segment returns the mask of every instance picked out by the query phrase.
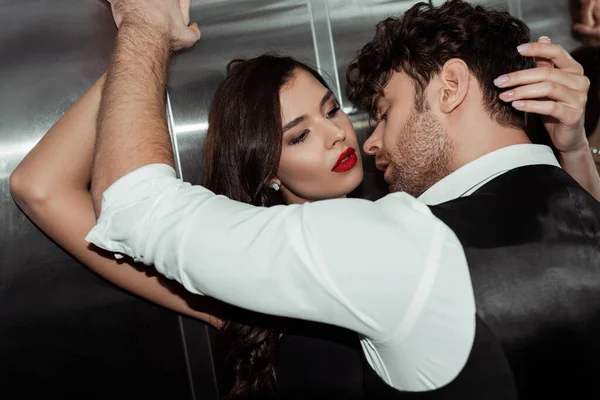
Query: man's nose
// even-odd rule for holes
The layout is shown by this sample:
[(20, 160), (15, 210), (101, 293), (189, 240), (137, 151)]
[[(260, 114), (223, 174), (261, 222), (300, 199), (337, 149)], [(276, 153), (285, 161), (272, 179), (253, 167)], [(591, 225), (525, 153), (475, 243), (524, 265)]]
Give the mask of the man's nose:
[(371, 155), (376, 155), (377, 153), (381, 148), (381, 141), (380, 134), (376, 128), (373, 132), (365, 142), (363, 146), (363, 150), (366, 154)]

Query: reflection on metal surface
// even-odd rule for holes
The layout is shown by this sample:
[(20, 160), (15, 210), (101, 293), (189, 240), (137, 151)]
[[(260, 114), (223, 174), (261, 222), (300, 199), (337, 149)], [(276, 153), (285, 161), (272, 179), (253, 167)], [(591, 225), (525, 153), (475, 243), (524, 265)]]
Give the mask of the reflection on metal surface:
[(344, 107), (344, 100), (341, 94), (340, 82), (338, 74), (334, 43), (332, 35), (328, 2), (321, 0), (307, 0), (308, 7), (311, 20), (311, 27), (312, 31), (318, 70), (328, 82), (331, 88), (339, 102), (341, 107)]
[(537, 1), (521, 0), (521, 5), (523, 14), (522, 19), (530, 26), (532, 33), (532, 39), (537, 40), (540, 36), (544, 35), (548, 36), (552, 39), (553, 43), (560, 44), (571, 52), (578, 44), (573, 37), (571, 31), (571, 27), (572, 23), (568, 5), (569, 0), (553, 0)]
[[(177, 176), (181, 179), (183, 179), (182, 174), (181, 159), (180, 161), (178, 143), (176, 139), (176, 135), (174, 127), (173, 112), (169, 93), (167, 91), (166, 98), (166, 114), (168, 126), (169, 131), (172, 145), (172, 149), (174, 158), (174, 162)], [(180, 324), (181, 328), (183, 329), (182, 325)], [(187, 352), (186, 355), (187, 358)]]
[(188, 124), (181, 124), (174, 128), (174, 131), (176, 135), (193, 133), (206, 131), (208, 128), (208, 122), (198, 122), (200, 123)]
[(521, 2), (521, 0), (508, 0), (508, 10), (510, 14), (522, 20), (523, 16)]
[[(0, 149), (0, 160), (3, 160), (5, 162), (11, 159), (22, 158), (37, 144), (38, 140), (34, 139), (35, 140), (30, 140), (19, 142), (12, 144), (4, 144)], [(37, 135), (36, 133), (35, 137), (43, 135)]]
[[(17, 392), (20, 398), (57, 397), (63, 399), (96, 399), (113, 397), (118, 390), (121, 397), (171, 398), (192, 399), (185, 356), (176, 315), (118, 290), (87, 270), (36, 229), (14, 204), (8, 189), (8, 175), (44, 134), (104, 71), (112, 46), (115, 29), (109, 10), (100, 1), (53, 1), (19, 0), (0, 4), (0, 24), (3, 33), (0, 45), (0, 206), (0, 360), (0, 387), (3, 393)], [(137, 385), (142, 381), (151, 381), (152, 385)]]

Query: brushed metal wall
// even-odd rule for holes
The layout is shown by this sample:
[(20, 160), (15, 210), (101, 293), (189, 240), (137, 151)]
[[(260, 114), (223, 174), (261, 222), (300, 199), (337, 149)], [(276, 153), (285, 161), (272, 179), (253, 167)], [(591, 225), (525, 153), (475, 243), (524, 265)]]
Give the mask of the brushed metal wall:
[[(15, 206), (8, 189), (8, 175), (55, 121), (80, 97), (103, 72), (111, 49), (114, 29), (109, 10), (101, 2), (92, 0), (0, 0), (0, 200), (0, 396), (15, 392), (25, 399), (45, 395), (63, 399), (78, 398), (214, 399), (218, 398), (211, 358), (208, 330), (202, 325), (136, 298), (111, 286), (80, 265), (40, 232)], [(192, 17), (202, 28), (203, 38), (193, 50), (176, 56), (169, 85), (169, 119), (177, 155), (179, 173), (188, 181), (199, 182), (202, 146), (207, 126), (207, 114), (212, 94), (225, 73), (225, 66), (232, 58), (251, 57), (272, 50), (293, 55), (321, 70), (351, 116), (362, 140), (370, 133), (365, 115), (354, 111), (346, 98), (345, 69), (359, 47), (372, 37), (375, 22), (389, 15), (402, 13), (416, 1), (368, 0), (198, 0), (193, 2)], [(570, 49), (578, 45), (570, 38), (567, 0), (493, 0), (480, 3), (506, 9), (528, 21), (536, 36), (545, 34)], [(385, 186), (367, 158), (365, 182), (354, 195), (375, 199), (385, 193)]]
[[(208, 346), (195, 340), (185, 343), (180, 317), (175, 314), (125, 293), (102, 280), (80, 265), (37, 230), (15, 206), (8, 191), (8, 175), (29, 150), (58, 118), (80, 97), (103, 72), (112, 47), (112, 40), (115, 30), (109, 11), (102, 3), (93, 1), (46, 1), (23, 0), (2, 3), (0, 7), (1, 54), (0, 59), (0, 280), (0, 397), (30, 399), (48, 396), (61, 399), (102, 398), (164, 398), (193, 399), (194, 381), (189, 378), (192, 368), (202, 374), (201, 364), (187, 361), (185, 351), (201, 354)], [(212, 374), (212, 365), (205, 356), (205, 363)]]

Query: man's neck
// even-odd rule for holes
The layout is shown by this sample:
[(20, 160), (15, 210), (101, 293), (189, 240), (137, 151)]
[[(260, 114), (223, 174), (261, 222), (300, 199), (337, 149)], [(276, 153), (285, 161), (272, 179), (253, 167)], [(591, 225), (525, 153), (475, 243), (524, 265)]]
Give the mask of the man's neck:
[(487, 123), (468, 124), (462, 127), (462, 132), (454, 137), (458, 138), (455, 144), (455, 148), (453, 160), (453, 171), (491, 152), (510, 146), (520, 144), (527, 144), (531, 142), (523, 129), (509, 126), (502, 126), (492, 120)]

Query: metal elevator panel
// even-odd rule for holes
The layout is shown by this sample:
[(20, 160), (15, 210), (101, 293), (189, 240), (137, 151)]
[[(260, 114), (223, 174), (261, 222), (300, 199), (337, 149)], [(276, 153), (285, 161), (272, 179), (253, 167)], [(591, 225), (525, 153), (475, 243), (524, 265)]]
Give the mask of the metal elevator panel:
[(167, 398), (192, 399), (177, 315), (119, 290), (90, 272), (41, 233), (17, 208), (9, 193), (8, 178), (13, 169), (52, 125), (93, 83), (105, 70), (115, 31), (109, 8), (96, 1), (53, 1), (22, 0), (1, 3), (0, 8), (0, 185), (0, 396), (5, 398), (116, 399), (162, 399)]
[(571, 51), (580, 45), (574, 38), (571, 31), (572, 22), (569, 7), (569, 0), (520, 0), (522, 11), (522, 19), (530, 26), (532, 33), (532, 39), (537, 40), (540, 36), (545, 35), (550, 37), (554, 43), (562, 45), (567, 51)]

